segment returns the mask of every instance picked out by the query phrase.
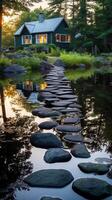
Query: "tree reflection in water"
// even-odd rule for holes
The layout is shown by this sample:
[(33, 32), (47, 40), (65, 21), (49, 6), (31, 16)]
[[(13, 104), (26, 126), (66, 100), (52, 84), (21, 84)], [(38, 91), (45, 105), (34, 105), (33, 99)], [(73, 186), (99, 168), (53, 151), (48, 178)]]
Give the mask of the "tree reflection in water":
[[(19, 188), (19, 182), (23, 181), (22, 180), (22, 177), (32, 172), (32, 167), (33, 169), (32, 163), (28, 161), (31, 155), (31, 146), (29, 140), (30, 135), (32, 131), (35, 131), (36, 127), (33, 123), (33, 118), (24, 116), (25, 117), (18, 117), (14, 118), (9, 118), (6, 123), (1, 125), (0, 130), (1, 131), (0, 138), (0, 192), (0, 198), (2, 198), (2, 194), (5, 198), (7, 192), (9, 197), (9, 195), (13, 196), (13, 190), (18, 186)], [(23, 186), (20, 183), (21, 187)]]
[(22, 109), (24, 106), (24, 109), (29, 110), (29, 106), (26, 103), (25, 99), (21, 98), (17, 93), (17, 91), (15, 85), (13, 85), (9, 84), (6, 80), (6, 84), (0, 84), (0, 95), (3, 120), (3, 122), (0, 126), (0, 199), (14, 199), (13, 194), (14, 190), (18, 187), (23, 185), (24, 189), (27, 188), (23, 183), (22, 180), (24, 176), (32, 172), (32, 167), (33, 169), (32, 163), (28, 161), (31, 155), (31, 146), (29, 140), (30, 135), (33, 131), (37, 130), (37, 124), (35, 124), (34, 119), (33, 117), (23, 116), (23, 117), (20, 115), (18, 110), (13, 108), (13, 112), (15, 112), (15, 117), (10, 117), (9, 119), (6, 115), (7, 108), (5, 106), (5, 98), (8, 97), (10, 98), (10, 103), (15, 105), (19, 105)]
[(106, 75), (101, 77), (101, 75), (96, 75), (95, 77), (89, 78), (85, 80), (81, 79), (74, 83), (72, 81), (72, 86), (74, 89), (75, 87), (79, 97), (79, 101), (82, 106), (83, 113), (84, 117), (84, 119), (82, 122), (83, 128), (84, 126), (84, 130), (83, 134), (88, 138), (92, 138), (92, 144), (88, 145), (89, 149), (94, 152), (94, 151), (98, 151), (102, 150), (105, 145), (106, 151), (106, 152), (111, 153), (112, 153), (112, 131), (111, 133), (112, 127), (112, 89), (110, 76), (109, 75), (109, 80)]

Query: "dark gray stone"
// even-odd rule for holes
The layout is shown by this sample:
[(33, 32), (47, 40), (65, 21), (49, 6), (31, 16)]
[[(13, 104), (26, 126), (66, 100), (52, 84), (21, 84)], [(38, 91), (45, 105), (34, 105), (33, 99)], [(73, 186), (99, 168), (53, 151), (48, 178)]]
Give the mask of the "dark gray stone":
[(78, 164), (78, 166), (80, 169), (82, 171), (86, 173), (93, 173), (97, 174), (102, 175), (108, 172), (109, 170), (109, 165), (104, 164), (100, 164), (87, 162), (88, 163), (82, 163)]
[(71, 158), (71, 157), (70, 153), (61, 148), (51, 148), (53, 149), (50, 149), (45, 153), (44, 160), (48, 163), (65, 162), (66, 162), (70, 160)]
[(72, 155), (76, 157), (83, 158), (89, 158), (90, 156), (90, 154), (86, 148), (87, 147), (83, 144), (76, 144), (71, 151)]
[(81, 127), (70, 125), (60, 125), (56, 127), (57, 132), (58, 131), (67, 133), (68, 132), (77, 132), (81, 131)]
[(39, 126), (40, 129), (47, 129), (48, 130), (53, 128), (57, 126), (59, 124), (57, 122), (53, 121), (46, 121), (39, 124)]
[(36, 116), (38, 116), (42, 118), (49, 117), (59, 116), (62, 114), (60, 112), (56, 111), (51, 111), (53, 110), (48, 108), (42, 107), (44, 108), (39, 108), (32, 111), (32, 114)]
[(72, 135), (68, 134), (70, 135), (66, 135), (62, 138), (67, 142), (72, 143), (80, 142), (83, 142), (83, 138), (81, 134)]
[(83, 107), (77, 103), (75, 103), (68, 106), (71, 108), (79, 108), (79, 109)]
[(76, 124), (80, 123), (80, 119), (77, 117), (72, 118), (68, 117), (69, 118), (65, 118), (62, 122), (65, 124)]
[(73, 190), (82, 196), (88, 199), (95, 200), (101, 200), (112, 195), (112, 186), (105, 181), (99, 179), (93, 178), (81, 178), (75, 181), (74, 182), (72, 186)]
[(54, 147), (58, 148), (63, 146), (61, 141), (59, 140), (57, 136), (56, 136), (51, 133), (43, 133), (37, 132), (39, 133), (35, 133), (31, 135), (30, 141), (32, 145), (36, 147), (48, 149), (49, 148), (54, 148)]
[(61, 59), (57, 59), (54, 64), (56, 66), (65, 68), (65, 65)]
[(27, 70), (23, 67), (19, 65), (15, 64), (14, 64), (10, 66), (5, 68), (4, 71), (6, 73), (15, 73), (13, 74), (18, 73), (16, 74), (21, 73), (27, 72), (25, 71)]
[(59, 98), (61, 99), (65, 99), (63, 100), (68, 99), (68, 100), (71, 99), (77, 99), (77, 96), (75, 95), (60, 95)]
[(80, 113), (81, 111), (77, 108), (69, 108), (62, 110), (63, 115), (64, 114), (69, 113)]
[(63, 101), (60, 101), (52, 103), (53, 106), (58, 107), (66, 107), (71, 103), (69, 102)]
[(53, 188), (61, 188), (71, 183), (73, 180), (74, 179), (72, 175), (69, 171), (61, 169), (49, 169), (45, 170), (41, 170), (33, 173), (24, 179), (24, 181), (28, 184), (33, 187), (43, 187), (50, 188), (48, 187)]
[(51, 197), (45, 196), (47, 197), (43, 197), (39, 200), (62, 200), (62, 199), (55, 197)]

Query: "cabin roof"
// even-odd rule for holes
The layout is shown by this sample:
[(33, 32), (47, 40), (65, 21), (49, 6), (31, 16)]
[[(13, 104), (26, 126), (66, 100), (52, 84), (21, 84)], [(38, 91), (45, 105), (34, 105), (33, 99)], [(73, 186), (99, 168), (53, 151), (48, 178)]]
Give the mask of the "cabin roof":
[(30, 34), (37, 33), (53, 32), (55, 31), (55, 30), (64, 19), (63, 17), (59, 17), (57, 18), (46, 19), (42, 22), (36, 21), (30, 22), (26, 22), (16, 31), (15, 35), (20, 35), (24, 27), (26, 27), (28, 30)]

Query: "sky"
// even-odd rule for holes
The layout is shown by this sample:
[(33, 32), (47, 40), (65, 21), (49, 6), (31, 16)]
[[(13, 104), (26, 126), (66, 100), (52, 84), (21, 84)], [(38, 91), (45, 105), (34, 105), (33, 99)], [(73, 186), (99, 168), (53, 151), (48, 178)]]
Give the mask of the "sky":
[(34, 5), (31, 9), (31, 10), (34, 9), (39, 8), (41, 6), (44, 10), (44, 8), (48, 7), (48, 5), (46, 1), (45, 0), (41, 0), (43, 1), (39, 3), (35, 3)]

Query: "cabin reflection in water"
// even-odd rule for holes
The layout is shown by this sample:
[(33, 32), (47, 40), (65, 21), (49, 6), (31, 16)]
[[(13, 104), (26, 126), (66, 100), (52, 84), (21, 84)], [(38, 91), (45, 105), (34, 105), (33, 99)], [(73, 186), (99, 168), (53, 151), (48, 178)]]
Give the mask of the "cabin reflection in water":
[(18, 83), (16, 86), (17, 89), (21, 92), (22, 92), (22, 95), (27, 98), (28, 102), (31, 103), (38, 103), (38, 97), (39, 85), (35, 82), (34, 82), (31, 80), (26, 80), (28, 81)]

